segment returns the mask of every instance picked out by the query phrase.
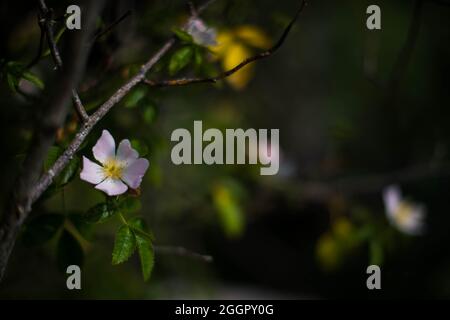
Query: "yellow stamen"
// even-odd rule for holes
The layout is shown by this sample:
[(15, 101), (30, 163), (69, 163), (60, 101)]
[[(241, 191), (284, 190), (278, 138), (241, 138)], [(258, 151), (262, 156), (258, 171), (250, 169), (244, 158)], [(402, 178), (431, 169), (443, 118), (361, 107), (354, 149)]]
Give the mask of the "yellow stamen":
[(403, 202), (401, 203), (400, 203), (396, 213), (396, 219), (400, 224), (404, 224), (408, 222), (409, 219), (411, 219), (412, 212), (413, 210), (412, 206), (408, 203)]
[(103, 167), (105, 176), (109, 178), (118, 179), (120, 179), (122, 175), (123, 165), (115, 159), (111, 159), (106, 162)]

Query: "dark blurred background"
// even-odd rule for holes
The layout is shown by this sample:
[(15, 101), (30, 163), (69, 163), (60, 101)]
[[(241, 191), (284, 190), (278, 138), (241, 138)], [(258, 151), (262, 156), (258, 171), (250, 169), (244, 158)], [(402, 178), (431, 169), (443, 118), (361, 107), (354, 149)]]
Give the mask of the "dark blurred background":
[[(39, 246), (26, 245), (19, 239), (0, 289), (1, 298), (311, 298), (356, 297), (361, 298), (450, 297), (449, 147), (450, 143), (449, 108), (450, 4), (437, 1), (333, 1), (310, 0), (281, 50), (271, 57), (243, 70), (238, 86), (227, 80), (214, 86), (208, 84), (176, 88), (136, 88), (144, 97), (137, 104), (126, 99), (114, 108), (92, 133), (88, 145), (80, 154), (92, 157), (90, 149), (105, 127), (119, 140), (125, 138), (135, 139), (147, 148), (150, 167), (142, 186), (140, 214), (146, 219), (159, 245), (181, 246), (193, 251), (214, 256), (211, 264), (191, 257), (156, 251), (155, 269), (149, 282), (142, 281), (137, 256), (121, 266), (111, 266), (111, 255), (117, 223), (114, 219), (97, 227), (91, 237), (82, 241), (85, 256), (81, 291), (69, 292), (65, 285), (66, 275), (58, 270), (55, 260), (55, 240)], [(109, 1), (98, 22), (99, 27), (110, 24), (130, 9), (132, 14), (95, 43), (79, 91), (90, 112), (109, 97), (172, 33), (173, 26), (180, 24), (189, 14), (187, 2), (181, 0)], [(193, 129), (193, 120), (203, 120), (204, 127), (227, 128), (280, 128), (281, 169), (277, 176), (260, 176), (258, 166), (174, 166), (170, 159), (172, 131), (177, 128)], [(32, 69), (47, 85), (42, 91), (22, 82), (23, 94), (11, 92), (4, 78), (0, 86), (1, 187), (2, 207), (8, 197), (32, 133), (35, 114), (52, 88), (52, 62), (47, 57)], [(225, 38), (245, 26), (253, 36), (276, 41), (298, 6), (298, 1), (239, 0), (216, 0), (201, 17)], [(0, 58), (9, 61), (30, 62), (35, 55), (39, 40), (35, 1), (1, 1), (0, 8)], [(381, 193), (390, 184), (398, 184), (406, 197), (427, 207), (426, 232), (418, 237), (403, 234), (388, 222)], [(63, 191), (39, 202), (34, 209), (32, 217), (43, 213), (84, 212), (104, 197), (77, 176)], [(366, 267), (372, 263), (381, 264), (382, 290), (368, 291), (366, 285)], [(371, 31), (366, 28), (366, 7), (377, 3), (382, 9), (382, 30)], [(77, 124), (72, 114), (59, 132), (58, 144), (65, 145)], [(205, 72), (218, 72), (226, 65), (221, 60), (205, 58)], [(167, 78), (167, 57), (157, 67), (151, 78)], [(49, 0), (47, 4), (62, 16), (69, 2)], [(251, 54), (262, 50), (245, 41), (237, 42)], [(65, 47), (63, 34), (60, 45)]]

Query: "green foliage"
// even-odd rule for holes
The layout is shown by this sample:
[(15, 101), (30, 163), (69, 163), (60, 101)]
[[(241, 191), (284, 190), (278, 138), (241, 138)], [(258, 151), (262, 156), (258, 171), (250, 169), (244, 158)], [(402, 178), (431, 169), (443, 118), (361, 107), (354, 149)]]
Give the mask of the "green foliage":
[(13, 92), (17, 92), (17, 90), (19, 83), (22, 78), (28, 81), (33, 84), (40, 89), (43, 89), (45, 86), (42, 80), (36, 75), (30, 71), (26, 69), (22, 63), (15, 61), (10, 61), (5, 63), (1, 71), (2, 77), (6, 77), (7, 82), (10, 88)]
[(78, 240), (74, 236), (74, 235), (67, 230), (64, 230), (61, 235), (58, 242), (57, 251), (57, 261), (59, 269), (64, 272), (69, 265), (75, 265), (82, 266), (84, 258), (83, 250)]
[[(55, 43), (58, 44), (62, 36), (66, 30), (66, 25), (64, 24), (62, 28), (59, 30), (54, 38)], [(44, 51), (41, 57), (42, 58), (46, 58), (44, 57), (50, 56), (51, 52), (49, 48), (45, 51)]]
[(222, 227), (225, 233), (229, 237), (237, 237), (241, 235), (245, 227), (245, 223), (244, 214), (239, 202), (238, 197), (238, 191), (235, 187), (234, 189), (232, 184), (226, 183), (219, 183), (214, 187), (212, 197), (213, 195), (213, 201), (219, 216)]
[(194, 62), (196, 67), (199, 68), (203, 63), (203, 51), (201, 47), (196, 46), (194, 49)]
[(109, 203), (100, 203), (94, 206), (88, 210), (84, 216), (85, 221), (88, 223), (99, 223), (103, 222), (118, 213), (117, 207), (111, 202)]
[(45, 86), (42, 80), (30, 71), (24, 71), (22, 74), (22, 78), (23, 78), (34, 84), (37, 87), (42, 90)]
[(141, 157), (145, 157), (149, 153), (149, 149), (145, 142), (136, 139), (132, 139), (131, 142), (130, 141), (132, 147), (138, 152)]
[[(81, 162), (79, 156), (75, 156), (68, 164), (61, 173), (55, 180), (54, 183), (57, 188), (58, 189), (66, 185), (74, 178), (80, 167)], [(44, 170), (49, 170), (63, 152), (63, 149), (58, 146), (52, 146), (49, 150), (46, 159), (44, 163)]]
[(64, 222), (64, 216), (57, 214), (43, 214), (36, 217), (29, 222), (26, 226), (25, 230), (23, 234), (23, 240), (26, 245), (41, 245), (49, 240), (54, 237), (59, 230), (62, 226)]
[(181, 29), (177, 28), (174, 28), (173, 31), (177, 38), (181, 41), (189, 44), (193, 43), (193, 39), (191, 35), (185, 31)]
[(140, 200), (136, 198), (132, 197), (126, 197), (120, 201), (118, 205), (118, 209), (123, 213), (127, 214), (129, 213), (133, 213), (138, 211), (141, 210), (142, 205)]
[(148, 229), (145, 222), (142, 218), (135, 218), (131, 220), (130, 219), (129, 224), (134, 227), (135, 230), (140, 230), (142, 233), (137, 233), (135, 234), (138, 251), (140, 259), (142, 272), (144, 281), (147, 281), (150, 277), (154, 264), (154, 252), (152, 243), (149, 238), (142, 235), (144, 233), (148, 233)]
[(370, 241), (369, 246), (369, 264), (372, 265), (376, 265), (381, 266), (383, 262), (384, 256), (383, 247), (381, 243), (375, 239), (374, 239)]
[(82, 236), (86, 239), (88, 239), (88, 240), (92, 238), (93, 230), (93, 224), (87, 222), (84, 215), (80, 214), (72, 213), (67, 216), (68, 220), (72, 223), (75, 228), (80, 234)]
[(169, 73), (172, 77), (174, 75), (183, 69), (191, 62), (194, 55), (194, 47), (192, 46), (184, 46), (176, 51), (171, 57), (169, 64)]
[(155, 106), (151, 104), (146, 107), (145, 108), (143, 112), (143, 117), (144, 121), (148, 124), (152, 124), (155, 120), (157, 115)]
[(126, 97), (124, 101), (124, 106), (127, 108), (134, 108), (138, 106), (141, 101), (143, 101), (147, 94), (148, 90), (146, 87), (138, 87), (134, 89), (126, 96)]
[(136, 248), (136, 239), (135, 235), (129, 226), (125, 225), (122, 225), (117, 232), (116, 235), (114, 247), (112, 255), (112, 264), (115, 265), (125, 262), (134, 252)]
[(81, 162), (79, 157), (75, 156), (68, 164), (65, 168), (61, 173), (57, 180), (59, 185), (59, 186), (63, 186), (67, 184), (71, 181), (72, 181), (78, 171)]

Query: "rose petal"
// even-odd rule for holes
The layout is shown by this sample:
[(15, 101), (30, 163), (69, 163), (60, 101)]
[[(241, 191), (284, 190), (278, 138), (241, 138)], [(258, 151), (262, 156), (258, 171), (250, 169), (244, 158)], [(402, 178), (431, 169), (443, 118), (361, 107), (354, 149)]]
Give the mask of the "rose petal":
[(388, 215), (390, 216), (394, 215), (399, 204), (401, 200), (401, 192), (398, 186), (389, 186), (384, 190), (383, 195), (384, 204)]
[(411, 209), (410, 215), (409, 215), (408, 219), (402, 220), (399, 224), (398, 222), (399, 228), (400, 230), (407, 234), (412, 235), (418, 235), (423, 234), (425, 227), (424, 220), (426, 213), (424, 208), (419, 206), (413, 206)]
[(134, 189), (138, 188), (141, 183), (143, 177), (148, 168), (149, 164), (148, 160), (144, 158), (139, 158), (124, 168), (122, 179), (125, 183), (127, 183), (130, 188)]
[(138, 152), (132, 148), (129, 140), (127, 139), (126, 139), (121, 141), (118, 147), (117, 152), (116, 158), (117, 160), (125, 162), (126, 164), (130, 164), (136, 160), (139, 156)]
[(115, 157), (115, 143), (114, 139), (111, 135), (107, 130), (103, 130), (102, 135), (99, 139), (96, 144), (93, 148), (93, 152), (95, 159), (99, 161), (100, 163), (104, 164), (107, 160)]
[(122, 194), (126, 192), (128, 188), (126, 184), (124, 184), (121, 180), (117, 179), (107, 178), (102, 182), (95, 187), (95, 188), (100, 190), (104, 192), (108, 195), (110, 196), (114, 196)]
[(87, 158), (83, 156), (83, 168), (80, 174), (80, 178), (83, 180), (93, 184), (97, 184), (103, 181), (105, 178), (103, 171), (103, 168), (99, 165), (93, 162)]

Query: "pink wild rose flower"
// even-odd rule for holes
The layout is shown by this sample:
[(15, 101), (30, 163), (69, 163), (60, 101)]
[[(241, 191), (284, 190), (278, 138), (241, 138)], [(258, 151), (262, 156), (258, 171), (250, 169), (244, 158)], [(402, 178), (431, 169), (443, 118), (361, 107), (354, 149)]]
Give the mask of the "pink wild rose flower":
[(149, 164), (148, 160), (144, 158), (139, 158), (138, 152), (132, 148), (129, 139), (121, 140), (116, 152), (115, 140), (107, 130), (103, 130), (102, 135), (93, 148), (93, 154), (95, 158), (101, 165), (94, 162), (83, 156), (83, 168), (80, 174), (81, 179), (95, 185), (95, 188), (101, 190), (111, 197), (125, 193), (129, 188), (136, 189), (140, 186), (143, 177), (148, 168)]

